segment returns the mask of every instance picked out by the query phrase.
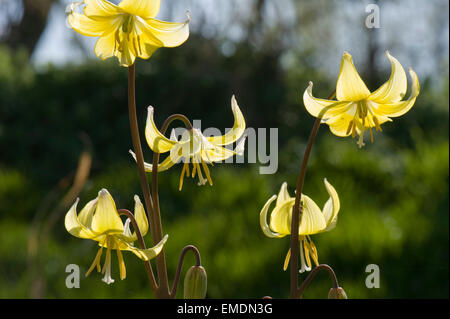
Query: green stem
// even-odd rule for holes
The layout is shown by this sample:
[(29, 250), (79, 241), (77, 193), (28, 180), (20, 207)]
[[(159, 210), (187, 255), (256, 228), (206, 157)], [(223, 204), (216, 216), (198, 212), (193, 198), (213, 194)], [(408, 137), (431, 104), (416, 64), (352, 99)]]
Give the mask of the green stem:
[[(160, 153), (154, 152), (152, 167), (152, 179), (153, 201), (153, 206), (156, 213), (155, 216), (155, 232), (162, 237), (162, 227), (159, 200), (158, 177), (158, 168)], [(176, 295), (169, 293), (169, 283), (166, 263), (164, 251), (162, 251), (159, 256), (161, 256), (157, 261), (158, 273), (160, 276), (159, 285), (160, 283), (159, 293), (160, 298), (174, 298)], [(162, 126), (161, 133), (165, 134), (166, 131), (171, 122), (177, 119), (183, 121), (188, 129), (192, 129), (192, 126), (190, 122), (184, 115), (178, 114), (174, 114), (167, 119)]]
[[(128, 68), (128, 102), (130, 125), (130, 129), (134, 151), (135, 151), (140, 181), (147, 213), (148, 214), (153, 244), (160, 242), (162, 238), (162, 234), (160, 222), (159, 210), (155, 209), (145, 171), (142, 148), (139, 135), (139, 131), (136, 112), (135, 83), (135, 66), (134, 64)], [(164, 248), (156, 258), (156, 266), (158, 275), (159, 287), (155, 294), (157, 298), (169, 298), (168, 285), (161, 285), (161, 277), (167, 277), (167, 272), (165, 263), (165, 259)]]
[[(301, 213), (302, 215), (301, 199), (301, 195), (303, 188), (307, 165), (313, 144), (322, 120), (323, 112), (316, 119), (310, 134), (304, 154), (297, 183), (295, 202), (293, 209), (291, 224), (291, 230), (290, 249), (291, 253), (290, 262), (290, 297), (293, 299), (299, 297), (298, 278), (298, 265), (299, 243), (299, 236), (298, 232)], [(327, 99), (331, 99), (335, 94), (334, 90)]]
[[(127, 216), (130, 220), (132, 224), (138, 239), (141, 249), (146, 249), (146, 247), (142, 234), (136, 221), (133, 214), (128, 210), (124, 209), (119, 209), (121, 210), (118, 210), (119, 215), (123, 215)], [(151, 265), (149, 261), (145, 261), (144, 263), (149, 281), (151, 285), (154, 292), (155, 294), (158, 289)]]

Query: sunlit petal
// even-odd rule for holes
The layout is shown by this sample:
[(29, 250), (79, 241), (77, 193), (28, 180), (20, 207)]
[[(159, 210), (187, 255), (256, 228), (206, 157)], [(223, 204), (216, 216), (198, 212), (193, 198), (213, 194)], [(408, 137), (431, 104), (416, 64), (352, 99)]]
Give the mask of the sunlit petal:
[(148, 230), (149, 226), (147, 216), (143, 205), (141, 201), (140, 200), (139, 196), (135, 195), (134, 197), (135, 203), (134, 216), (136, 220), (137, 224), (142, 235), (143, 236), (145, 236)]
[(277, 206), (281, 206), (284, 202), (289, 200), (292, 199), (289, 194), (287, 190), (287, 184), (285, 181), (282, 185), (278, 194), (276, 205)]
[(189, 35), (189, 25), (190, 17), (186, 21), (181, 23), (169, 22), (162, 21), (155, 19), (145, 19), (145, 28), (142, 32), (151, 34), (155, 37), (162, 42), (164, 47), (174, 47), (178, 46), (182, 44), (188, 39)]
[[(161, 172), (167, 170), (177, 163), (175, 162), (173, 162), (170, 156), (167, 156), (165, 160), (162, 162), (158, 164), (158, 172)], [(144, 167), (146, 172), (152, 172), (153, 170), (153, 165), (148, 163), (144, 162)], [(129, 152), (133, 157), (136, 162), (136, 156), (134, 152), (130, 150)]]
[(312, 94), (313, 83), (311, 81), (308, 87), (305, 91), (303, 96), (303, 100), (305, 107), (310, 114), (315, 117), (321, 117), (325, 120), (334, 116), (339, 113), (344, 112), (347, 107), (353, 103), (351, 102), (342, 102), (330, 100), (315, 98)]
[(79, 222), (89, 229), (91, 228), (92, 220), (96, 208), (97, 200), (98, 199), (94, 199), (87, 203), (83, 209), (82, 209), (78, 215), (78, 218)]
[(334, 187), (324, 178), (324, 183), (328, 193), (330, 197), (327, 202), (326, 202), (322, 211), (323, 213), (326, 224), (327, 225), (324, 231), (328, 231), (332, 229), (336, 226), (338, 214), (340, 209), (340, 203), (338, 195)]
[(393, 103), (377, 103), (373, 102), (374, 109), (374, 113), (390, 117), (397, 117), (402, 115), (409, 111), (413, 106), (420, 91), (420, 87), (417, 75), (412, 69), (409, 69), (409, 73), (411, 77), (412, 81), (412, 86), (410, 95), (407, 100)]
[(156, 16), (160, 10), (160, 6), (161, 0), (122, 0), (119, 7), (128, 13), (139, 16), (143, 18), (152, 18)]
[(391, 67), (391, 74), (389, 80), (386, 82), (378, 89), (374, 92), (367, 98), (374, 101), (378, 103), (388, 103), (397, 102), (401, 100), (404, 96), (406, 92), (407, 86), (407, 81), (406, 74), (402, 66), (397, 59), (390, 55), (388, 51), (386, 51), (386, 55), (390, 61)]
[(147, 142), (150, 147), (154, 152), (163, 153), (170, 151), (171, 149), (177, 142), (169, 139), (164, 136), (157, 128), (154, 122), (153, 115), (154, 117), (154, 110), (152, 106), (148, 106), (148, 112), (145, 133), (146, 138)]
[(101, 17), (105, 17), (109, 16), (116, 15), (123, 12), (116, 6), (116, 5), (108, 1), (104, 0), (83, 0), (86, 5), (83, 11), (85, 15), (90, 16)]
[(285, 236), (284, 234), (280, 234), (272, 231), (267, 223), (267, 214), (270, 206), (272, 202), (276, 199), (276, 195), (273, 195), (266, 203), (262, 209), (260, 213), (260, 226), (263, 232), (267, 237), (272, 238), (279, 238)]
[(299, 235), (308, 235), (318, 233), (326, 228), (326, 223), (322, 212), (315, 202), (311, 198), (306, 195), (302, 194), (302, 198), (303, 206), (301, 218), (299, 228)]
[(125, 246), (122, 250), (126, 250), (130, 251), (136, 255), (136, 256), (145, 261), (149, 261), (155, 257), (162, 251), (163, 247), (166, 242), (168, 238), (168, 235), (165, 235), (161, 241), (158, 244), (151, 248), (144, 249), (140, 249), (133, 246), (128, 243), (128, 242), (124, 241), (120, 242)]
[(79, 200), (78, 198), (69, 210), (65, 217), (65, 227), (67, 231), (71, 234), (76, 237), (88, 239), (93, 239), (96, 235), (95, 233), (84, 226), (78, 219), (76, 210)]
[(290, 228), (291, 230), (291, 223), (292, 209), (296, 200), (293, 198), (287, 201), (286, 201), (281, 205), (275, 207), (271, 214), (270, 219), (270, 228), (274, 231), (281, 234), (286, 235), (291, 233)]
[(99, 190), (98, 198), (97, 207), (94, 215), (92, 221), (92, 230), (98, 233), (113, 234), (122, 234), (124, 229), (123, 224), (117, 211), (116, 206), (113, 199), (109, 193), (106, 189)]
[(336, 94), (337, 100), (342, 101), (358, 101), (366, 98), (369, 96), (370, 92), (360, 77), (353, 64), (352, 57), (349, 53), (345, 52), (342, 58), (340, 71), (337, 83)]
[(83, 14), (73, 12), (68, 15), (67, 21), (69, 25), (75, 30), (79, 33), (86, 36), (102, 36), (114, 31), (120, 18), (116, 16), (106, 17), (103, 18), (101, 17), (94, 19), (90, 18)]
[(218, 145), (227, 145), (233, 143), (240, 138), (243, 134), (245, 130), (246, 126), (245, 120), (241, 111), (238, 105), (234, 95), (233, 95), (231, 100), (231, 104), (232, 110), (234, 117), (234, 124), (232, 129), (222, 136), (212, 136), (207, 139), (212, 143)]

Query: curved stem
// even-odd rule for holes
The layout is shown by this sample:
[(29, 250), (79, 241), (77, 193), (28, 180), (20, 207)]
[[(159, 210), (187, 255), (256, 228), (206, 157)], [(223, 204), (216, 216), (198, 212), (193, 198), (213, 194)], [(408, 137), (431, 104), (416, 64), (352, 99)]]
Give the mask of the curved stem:
[[(300, 216), (302, 212), (302, 208), (300, 207), (301, 195), (304, 183), (307, 165), (313, 144), (322, 120), (323, 112), (316, 119), (309, 137), (303, 158), (298, 179), (296, 191), (295, 203), (293, 209), (291, 224), (291, 235), (290, 246), (291, 250), (290, 267), (290, 285), (291, 287), (290, 298), (297, 298), (299, 289), (298, 288), (298, 264), (299, 242), (299, 236), (298, 232), (300, 220)], [(327, 99), (331, 99), (335, 94), (334, 90)]]
[[(153, 207), (155, 212), (155, 219), (154, 223), (155, 227), (155, 231), (162, 239), (162, 227), (159, 200), (158, 177), (158, 168), (160, 153), (154, 151), (153, 162), (152, 180), (153, 200)], [(162, 256), (156, 260), (157, 265), (158, 269), (158, 274), (160, 275), (159, 282), (160, 287), (159, 291), (161, 297), (165, 298), (174, 297), (169, 291), (169, 285), (166, 262), (165, 257), (164, 250), (157, 256)], [(184, 115), (179, 114), (175, 114), (168, 117), (164, 123), (160, 132), (164, 135), (166, 131), (171, 122), (178, 119), (184, 122), (188, 129), (192, 129), (192, 126), (190, 122)]]
[[(142, 235), (138, 225), (134, 217), (134, 216), (129, 210), (125, 209), (122, 209), (118, 210), (119, 215), (123, 215), (127, 216), (130, 220), (136, 233), (141, 249), (146, 249), (146, 246)], [(154, 292), (155, 294), (158, 289), (154, 275), (151, 265), (149, 261), (144, 262), (147, 273), (148, 279), (151, 285)]]
[(339, 287), (337, 278), (333, 269), (328, 265), (324, 264), (320, 264), (311, 271), (311, 272), (303, 282), (299, 289), (298, 290), (298, 298), (301, 298), (304, 291), (315, 276), (321, 269), (327, 270), (330, 275), (333, 282), (333, 288), (337, 288)]
[(181, 252), (177, 268), (176, 273), (173, 284), (172, 289), (170, 294), (172, 298), (175, 298), (177, 292), (179, 280), (181, 273), (181, 269), (183, 264), (184, 258), (185, 255), (188, 250), (192, 250), (195, 256), (196, 260), (196, 266), (201, 266), (201, 259), (200, 254), (198, 250), (195, 246), (191, 245), (187, 245), (189, 246), (184, 247), (182, 251)]

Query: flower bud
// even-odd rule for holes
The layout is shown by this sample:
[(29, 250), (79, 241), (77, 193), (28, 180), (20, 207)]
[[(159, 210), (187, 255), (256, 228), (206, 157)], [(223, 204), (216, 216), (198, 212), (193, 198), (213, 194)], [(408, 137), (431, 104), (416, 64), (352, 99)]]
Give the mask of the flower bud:
[(187, 272), (185, 277), (184, 284), (184, 299), (203, 299), (206, 297), (207, 287), (207, 275), (205, 269), (201, 266), (192, 266)]
[(337, 287), (339, 288), (331, 288), (328, 295), (328, 299), (348, 299), (346, 294), (342, 287)]

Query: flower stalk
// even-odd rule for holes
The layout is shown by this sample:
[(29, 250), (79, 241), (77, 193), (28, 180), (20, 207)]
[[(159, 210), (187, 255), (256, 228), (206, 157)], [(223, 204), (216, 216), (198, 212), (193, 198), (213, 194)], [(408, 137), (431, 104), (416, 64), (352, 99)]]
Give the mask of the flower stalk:
[[(312, 147), (320, 126), (323, 114), (322, 114), (316, 118), (310, 134), (304, 154), (297, 183), (296, 192), (295, 203), (293, 207), (293, 211), (291, 225), (290, 252), (291, 250), (290, 265), (290, 294), (291, 300), (300, 297), (300, 291), (298, 285), (298, 281), (299, 237), (298, 231), (302, 212), (302, 208), (300, 204), (301, 198), (307, 166)], [(334, 90), (327, 99), (333, 98), (335, 94)]]
[[(138, 170), (140, 181), (147, 213), (150, 224), (151, 233), (153, 242), (159, 242), (162, 238), (162, 231), (160, 214), (159, 209), (159, 204), (157, 201), (153, 201), (145, 171), (143, 155), (138, 126), (136, 110), (135, 85), (135, 63), (128, 68), (128, 104), (130, 124), (130, 129), (134, 151), (135, 151)], [(160, 254), (156, 258), (156, 265), (158, 277), (158, 285), (155, 293), (158, 298), (169, 298), (167, 271), (166, 266), (164, 250), (162, 250)], [(154, 194), (157, 198), (157, 188)], [(155, 202), (158, 206), (158, 209), (155, 209)]]

